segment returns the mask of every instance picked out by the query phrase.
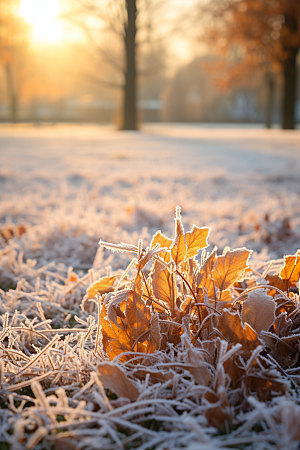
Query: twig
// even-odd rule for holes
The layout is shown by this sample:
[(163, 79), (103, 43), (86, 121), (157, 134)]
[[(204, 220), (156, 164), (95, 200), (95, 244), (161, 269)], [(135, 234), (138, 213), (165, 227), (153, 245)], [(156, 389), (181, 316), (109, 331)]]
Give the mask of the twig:
[(43, 354), (47, 352), (56, 341), (60, 339), (60, 335), (56, 335), (46, 346), (43, 350), (42, 350), (32, 359), (15, 375), (18, 376), (23, 372), (23, 371), (29, 367), (39, 359)]

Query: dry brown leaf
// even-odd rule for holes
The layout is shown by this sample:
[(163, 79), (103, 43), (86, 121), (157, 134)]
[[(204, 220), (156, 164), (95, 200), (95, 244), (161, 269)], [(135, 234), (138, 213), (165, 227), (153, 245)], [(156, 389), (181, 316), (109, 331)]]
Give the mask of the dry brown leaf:
[(199, 250), (204, 248), (208, 246), (207, 238), (208, 238), (210, 232), (210, 228), (200, 228), (195, 225), (193, 225), (192, 230), (186, 233), (186, 247), (187, 245), (186, 259), (192, 258), (192, 257), (197, 255)]
[[(145, 302), (140, 295), (133, 291), (129, 297), (126, 303), (126, 308), (125, 315), (126, 315), (128, 331), (130, 335), (135, 341), (144, 333), (149, 329), (150, 323), (150, 308), (146, 306)], [(144, 342), (147, 338), (146, 333), (140, 342)]]
[(118, 321), (118, 313), (120, 305), (122, 304), (125, 306), (126, 302), (133, 291), (131, 290), (127, 290), (123, 289), (125, 290), (118, 291), (115, 293), (110, 294), (106, 296), (104, 300), (104, 304), (107, 305), (107, 317), (109, 321), (113, 323), (117, 326), (119, 326)]
[(212, 374), (208, 367), (208, 363), (207, 365), (202, 358), (200, 353), (194, 348), (189, 340), (185, 334), (183, 338), (185, 345), (187, 349), (187, 361), (186, 368), (192, 375), (197, 384), (201, 385), (208, 386), (213, 379)]
[(154, 262), (152, 277), (152, 285), (155, 297), (159, 300), (164, 301), (169, 307), (174, 308), (177, 296), (177, 291), (176, 282), (174, 274), (169, 271), (169, 270), (164, 268), (164, 266), (157, 261)]
[(256, 331), (248, 324), (246, 323), (244, 327), (244, 339), (245, 339), (242, 343), (244, 349), (246, 349), (250, 351), (254, 350), (258, 345), (260, 345)]
[(87, 290), (88, 298), (94, 298), (98, 292), (101, 295), (113, 291), (112, 286), (115, 280), (115, 277), (104, 277), (99, 280), (91, 285)]
[(152, 353), (157, 350), (159, 350), (161, 341), (161, 336), (159, 322), (159, 317), (157, 313), (152, 316), (151, 321), (150, 330), (147, 339), (147, 347), (146, 352), (148, 353)]
[(218, 430), (225, 431), (227, 426), (232, 422), (232, 411), (229, 403), (225, 393), (223, 396), (210, 391), (209, 391), (204, 395), (204, 399), (206, 400), (205, 404), (207, 408), (205, 412), (205, 416), (210, 426), (217, 428)]
[(283, 268), (281, 270), (280, 275), (279, 275), (281, 279), (289, 281), (291, 285), (295, 286), (298, 281), (299, 281), (300, 273), (300, 250), (298, 250), (296, 254), (297, 255), (291, 256), (292, 255), (287, 256), (286, 255), (284, 259), (285, 261)]
[(242, 321), (249, 324), (259, 335), (261, 331), (267, 331), (274, 322), (275, 320), (275, 316), (276, 304), (273, 298), (269, 296), (261, 290), (255, 290), (250, 292), (249, 292), (247, 300), (243, 302), (242, 309)]
[(117, 366), (113, 364), (109, 363), (103, 363), (98, 366), (98, 371), (99, 377), (105, 388), (109, 389), (119, 397), (127, 398), (133, 401), (137, 400), (139, 395), (138, 391), (133, 383), (127, 377), (121, 369)]
[(225, 309), (222, 314), (218, 319), (218, 329), (222, 334), (230, 343), (234, 344), (241, 343), (244, 350), (247, 351), (254, 350), (259, 344), (256, 332), (252, 328), (249, 324), (246, 323), (244, 328), (241, 319), (238, 313), (231, 313)]
[[(121, 308), (121, 307), (125, 308), (125, 301), (124, 304), (117, 308), (116, 307), (117, 321), (118, 325), (115, 324), (107, 319), (107, 305), (102, 305), (101, 316), (101, 321), (103, 341), (103, 349), (108, 355), (111, 361), (116, 356), (124, 352), (132, 351), (131, 350), (132, 341), (126, 328), (125, 315)], [(127, 358), (123, 358), (123, 360)]]
[(273, 326), (275, 332), (279, 337), (283, 337), (289, 335), (292, 328), (293, 323), (291, 319), (287, 319), (287, 314), (288, 313), (284, 312), (277, 316)]
[(207, 292), (209, 298), (214, 298), (215, 294), (212, 277), (213, 268), (215, 263), (217, 259), (216, 252), (217, 252), (217, 248), (215, 247), (204, 263), (201, 267), (199, 274), (198, 274), (196, 282), (197, 286), (197, 290), (202, 289), (200, 288), (205, 288)]
[(251, 395), (253, 391), (257, 392), (258, 399), (263, 402), (270, 401), (276, 391), (276, 395), (284, 395), (288, 392), (289, 388), (289, 383), (285, 380), (282, 379), (282, 375), (275, 369), (269, 370), (270, 369), (262, 371), (263, 370), (256, 371), (246, 375), (244, 382), (247, 394), (247, 395)]
[[(268, 275), (270, 274), (266, 275), (265, 279), (269, 282), (270, 286), (274, 286), (283, 291), (287, 291), (287, 290), (290, 286), (290, 285), (289, 281), (285, 280), (283, 280), (277, 275)], [(268, 290), (268, 295), (274, 296), (278, 293), (276, 289), (272, 289), (272, 288)]]
[[(231, 287), (237, 280), (248, 266), (248, 260), (252, 252), (244, 248), (229, 251), (224, 255), (218, 257), (216, 262), (214, 266), (213, 275), (213, 279), (216, 287), (219, 288), (221, 292)], [(221, 295), (219, 299), (221, 301)]]

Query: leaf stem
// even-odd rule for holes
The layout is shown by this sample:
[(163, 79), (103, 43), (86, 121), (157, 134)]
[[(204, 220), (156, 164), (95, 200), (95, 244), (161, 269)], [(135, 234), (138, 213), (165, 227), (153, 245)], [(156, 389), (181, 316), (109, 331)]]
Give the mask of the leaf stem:
[(148, 288), (147, 283), (144, 272), (143, 271), (142, 269), (141, 271), (143, 278), (146, 289), (149, 297), (147, 298), (149, 298), (151, 302), (152, 312), (154, 315), (154, 310), (153, 301), (150, 295), (150, 293)]
[(197, 301), (197, 298), (190, 284), (178, 270), (176, 268), (176, 272), (182, 279), (186, 284), (188, 287), (191, 293), (192, 294), (195, 301), (195, 304), (197, 308), (199, 319), (200, 324), (201, 322), (201, 315), (199, 305)]

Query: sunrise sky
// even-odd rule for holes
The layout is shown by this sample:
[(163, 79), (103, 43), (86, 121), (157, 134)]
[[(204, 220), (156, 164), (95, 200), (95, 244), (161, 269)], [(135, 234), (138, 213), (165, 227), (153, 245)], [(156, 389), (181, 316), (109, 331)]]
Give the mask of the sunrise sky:
[[(70, 26), (70, 23), (60, 18), (63, 4), (58, 0), (22, 0), (20, 5), (19, 12), (26, 22), (32, 27), (31, 34), (32, 45), (44, 45), (46, 44), (60, 46), (67, 41), (74, 41), (82, 39), (82, 34), (74, 27)], [(181, 35), (173, 38), (169, 43), (169, 47), (173, 55), (177, 55), (182, 62), (191, 59), (193, 50), (187, 37)], [(169, 9), (171, 13), (175, 13), (188, 7), (192, 7), (196, 0), (186, 0), (183, 5), (181, 0), (170, 0), (171, 7)]]

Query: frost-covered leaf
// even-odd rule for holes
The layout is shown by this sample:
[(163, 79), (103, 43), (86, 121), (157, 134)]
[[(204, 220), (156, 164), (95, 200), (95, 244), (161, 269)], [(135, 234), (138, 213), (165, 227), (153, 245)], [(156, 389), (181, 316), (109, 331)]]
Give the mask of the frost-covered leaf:
[(185, 259), (187, 248), (185, 238), (184, 228), (182, 223), (181, 218), (180, 212), (181, 210), (179, 206), (176, 207), (175, 230), (175, 238), (174, 238), (170, 248), (172, 260), (174, 261), (176, 267), (178, 267)]
[[(116, 356), (124, 352), (131, 351), (131, 340), (126, 329), (125, 315), (121, 308), (121, 306), (116, 309), (117, 324), (113, 323), (112, 321), (108, 320), (108, 316), (107, 305), (103, 305), (101, 312), (101, 321), (103, 340), (103, 348), (106, 353), (111, 360)], [(125, 301), (123, 307), (123, 310), (125, 307)]]
[(157, 313), (152, 316), (151, 321), (149, 334), (147, 338), (147, 353), (152, 353), (156, 350), (159, 350), (160, 347), (161, 337), (158, 314)]
[(242, 319), (244, 323), (248, 323), (259, 335), (261, 331), (267, 331), (274, 322), (275, 320), (275, 316), (276, 304), (273, 298), (269, 296), (261, 290), (256, 290), (249, 292), (247, 300), (243, 302), (242, 309)]
[[(285, 280), (281, 279), (278, 275), (266, 275), (266, 281), (268, 281), (270, 286), (274, 286), (283, 291), (286, 291), (290, 285), (290, 283)], [(269, 288), (268, 295), (275, 296), (278, 292), (276, 289)], [(268, 285), (265, 286), (268, 287)]]
[(201, 288), (205, 288), (207, 292), (209, 298), (214, 298), (215, 294), (212, 277), (213, 269), (215, 263), (217, 259), (216, 252), (217, 252), (217, 248), (215, 247), (202, 266), (201, 266), (199, 274), (198, 274), (196, 282), (198, 291)]
[[(172, 243), (172, 239), (167, 238), (166, 236), (162, 234), (160, 230), (153, 236), (150, 246), (151, 249), (155, 247), (158, 243), (159, 244), (161, 248), (167, 248), (169, 249)], [(170, 252), (166, 251), (159, 253), (159, 255), (167, 264), (170, 260), (171, 256), (170, 257)]]
[(187, 350), (187, 369), (191, 373), (197, 384), (201, 385), (208, 386), (213, 379), (213, 377), (208, 365), (204, 360), (200, 351), (194, 348), (191, 343), (189, 339), (185, 334), (182, 338)]
[(284, 265), (280, 272), (280, 278), (284, 280), (288, 280), (289, 281), (291, 285), (297, 285), (295, 284), (299, 281), (300, 273), (300, 250), (298, 250), (295, 256), (285, 256), (284, 261)]
[(172, 259), (177, 267), (184, 261), (186, 256), (187, 248), (185, 241), (185, 237), (184, 234), (180, 234), (178, 235), (177, 235), (175, 239), (174, 239), (170, 249), (171, 251), (171, 255)]
[(257, 333), (253, 330), (251, 326), (246, 323), (244, 327), (243, 326), (241, 319), (238, 313), (232, 313), (225, 309), (222, 313), (218, 320), (218, 329), (222, 334), (230, 343), (234, 344), (241, 343), (243, 347), (243, 349), (247, 351), (254, 350), (259, 344), (257, 337)]
[(204, 248), (208, 246), (207, 238), (208, 238), (210, 232), (210, 228), (200, 228), (195, 225), (194, 224), (192, 230), (186, 233), (186, 247), (187, 245), (186, 259), (193, 258), (191, 257), (196, 256), (199, 250)]
[(110, 363), (103, 363), (98, 366), (98, 375), (105, 388), (109, 389), (114, 393), (121, 397), (127, 398), (134, 401), (138, 398), (139, 394), (137, 389), (133, 383), (128, 378), (122, 370), (117, 366)]
[[(138, 339), (139, 337), (149, 329), (150, 323), (150, 309), (145, 303), (141, 296), (135, 292), (132, 292), (129, 297), (126, 303), (126, 308), (125, 313), (128, 327), (130, 331), (130, 334), (134, 340)], [(139, 342), (144, 342), (147, 337), (145, 333), (143, 339)]]
[(126, 302), (133, 291), (131, 290), (121, 290), (110, 296), (108, 301), (106, 297), (104, 303), (106, 305), (107, 303), (107, 316), (108, 320), (112, 322), (117, 326), (119, 326), (118, 321), (117, 311), (121, 304)]
[(104, 277), (99, 280), (91, 285), (87, 290), (88, 298), (94, 298), (98, 292), (101, 295), (112, 291), (112, 287), (115, 280), (115, 277)]
[(176, 281), (173, 273), (172, 273), (161, 264), (157, 261), (155, 261), (153, 270), (152, 275), (152, 285), (155, 297), (158, 299), (163, 301), (172, 308), (174, 307), (177, 296), (177, 292)]
[(214, 266), (213, 275), (214, 282), (216, 287), (219, 288), (221, 292), (231, 287), (237, 280), (248, 266), (248, 260), (252, 252), (244, 248), (229, 251), (224, 255), (218, 257), (216, 262)]

